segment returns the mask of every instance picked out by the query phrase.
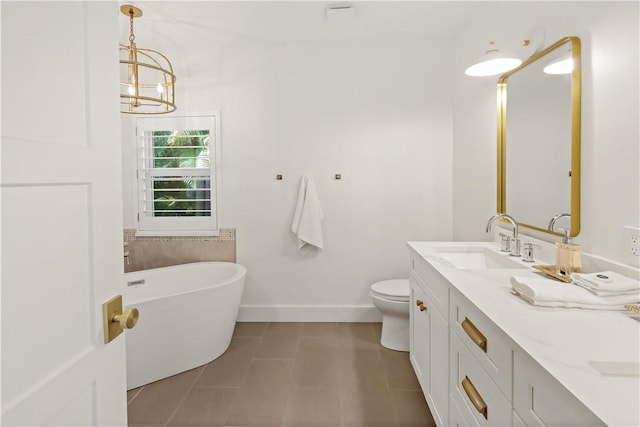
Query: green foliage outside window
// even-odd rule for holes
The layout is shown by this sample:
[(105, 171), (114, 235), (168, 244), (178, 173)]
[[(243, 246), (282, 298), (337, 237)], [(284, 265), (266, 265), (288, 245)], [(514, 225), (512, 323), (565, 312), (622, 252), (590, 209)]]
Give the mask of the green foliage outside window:
[[(154, 216), (211, 216), (210, 161), (209, 145), (210, 135), (208, 130), (178, 130), (174, 131), (152, 131), (153, 151), (153, 169), (167, 169), (167, 174), (162, 176), (155, 176), (153, 181), (154, 197)], [(170, 169), (183, 169), (192, 170), (177, 174)], [(203, 168), (207, 173), (202, 173)]]

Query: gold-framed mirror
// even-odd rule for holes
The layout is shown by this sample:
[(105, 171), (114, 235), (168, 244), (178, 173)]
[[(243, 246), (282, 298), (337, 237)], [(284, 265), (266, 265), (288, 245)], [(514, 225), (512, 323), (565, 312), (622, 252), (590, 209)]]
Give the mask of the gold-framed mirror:
[[(497, 213), (506, 213), (515, 218), (520, 226), (555, 235), (563, 236), (566, 229), (571, 237), (577, 236), (580, 230), (580, 170), (581, 106), (581, 45), (579, 37), (564, 37), (526, 60), (518, 67), (500, 76), (497, 86), (498, 138), (497, 196)], [(570, 68), (552, 70), (550, 66), (562, 64)]]

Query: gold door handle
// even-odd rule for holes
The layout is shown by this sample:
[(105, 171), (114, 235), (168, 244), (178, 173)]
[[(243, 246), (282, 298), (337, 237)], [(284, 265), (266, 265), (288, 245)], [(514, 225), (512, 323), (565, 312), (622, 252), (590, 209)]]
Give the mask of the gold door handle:
[(131, 309), (126, 309), (123, 313), (114, 315), (111, 322), (118, 322), (123, 329), (130, 329), (134, 327), (137, 323), (139, 317), (139, 313), (138, 309), (135, 308)]
[(486, 404), (472, 383), (466, 375), (461, 384), (465, 392), (476, 409), (483, 415), (485, 419), (488, 419), (488, 408)]
[(465, 319), (461, 325), (463, 329), (476, 345), (478, 345), (486, 354), (487, 350), (487, 340), (485, 336), (481, 333), (469, 319), (465, 317)]
[(105, 344), (110, 342), (123, 332), (124, 329), (131, 329), (136, 325), (139, 318), (139, 311), (135, 308), (128, 309), (123, 311), (122, 295), (117, 295), (103, 304), (103, 318), (104, 340)]
[(423, 301), (418, 299), (417, 301), (416, 299), (416, 305), (419, 307), (424, 304)]

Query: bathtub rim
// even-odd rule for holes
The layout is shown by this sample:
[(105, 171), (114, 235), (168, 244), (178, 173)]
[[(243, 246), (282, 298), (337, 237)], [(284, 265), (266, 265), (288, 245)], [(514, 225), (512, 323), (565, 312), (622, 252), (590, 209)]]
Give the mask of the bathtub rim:
[[(245, 277), (247, 273), (247, 269), (244, 265), (237, 263), (225, 261), (197, 261), (188, 263), (174, 265), (143, 270), (140, 270), (124, 273), (124, 284), (125, 288), (124, 292), (125, 300), (125, 306), (131, 306), (157, 300), (209, 290), (225, 286), (237, 281)], [(233, 275), (220, 281), (217, 281), (211, 284), (193, 289), (156, 296), (142, 298), (130, 301), (126, 291), (137, 286), (128, 287), (127, 278), (133, 275), (140, 274), (144, 274), (144, 272), (152, 272), (155, 274), (160, 274), (164, 271), (174, 271), (194, 265), (233, 265), (236, 270)]]

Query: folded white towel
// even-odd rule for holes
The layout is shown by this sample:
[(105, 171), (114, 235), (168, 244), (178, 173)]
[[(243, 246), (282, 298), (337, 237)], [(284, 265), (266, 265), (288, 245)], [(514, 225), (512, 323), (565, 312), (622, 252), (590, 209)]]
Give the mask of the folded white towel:
[(298, 236), (298, 252), (305, 255), (313, 246), (323, 250), (323, 237), (321, 223), (324, 217), (313, 181), (311, 174), (305, 174), (302, 178), (299, 190), (296, 208), (292, 225), (292, 231)]
[(633, 294), (626, 295), (598, 296), (581, 287), (571, 284), (558, 282), (550, 279), (525, 276), (512, 276), (510, 279), (512, 287), (515, 292), (533, 305), (552, 307), (583, 308), (594, 309), (619, 310), (624, 310), (624, 305), (640, 302), (640, 290)]
[(640, 291), (640, 281), (633, 279), (611, 271), (594, 273), (573, 273), (571, 277), (574, 283), (586, 289), (599, 296), (606, 296), (630, 294), (634, 294)]

